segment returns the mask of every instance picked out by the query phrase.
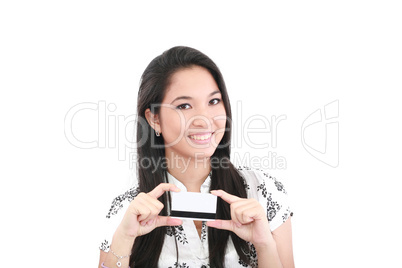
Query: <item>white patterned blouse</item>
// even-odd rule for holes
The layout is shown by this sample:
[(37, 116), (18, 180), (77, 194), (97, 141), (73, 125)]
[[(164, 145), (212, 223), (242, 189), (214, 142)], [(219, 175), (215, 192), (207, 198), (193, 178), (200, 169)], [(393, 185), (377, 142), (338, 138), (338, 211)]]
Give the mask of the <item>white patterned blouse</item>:
[[(168, 227), (165, 240), (160, 257), (158, 267), (181, 268), (209, 267), (208, 250), (208, 242), (207, 227), (204, 221), (202, 225), (201, 239), (195, 227), (193, 220), (183, 220), (182, 226)], [(265, 209), (270, 226), (272, 232), (288, 219), (293, 213), (290, 208), (287, 197), (287, 193), (282, 182), (263, 171), (246, 167), (238, 167), (239, 174), (245, 179), (248, 198), (255, 198)], [(138, 193), (138, 188), (134, 187), (114, 199), (106, 217), (106, 232), (101, 242), (100, 249), (108, 253), (113, 235), (123, 216), (128, 205)], [(254, 248), (250, 243), (250, 252), (247, 254), (250, 260), (250, 266), (241, 261), (229, 236), (225, 259), (225, 267), (257, 267), (257, 256)], [(187, 191), (186, 187), (169, 173), (168, 174), (169, 182), (174, 184), (179, 187), (182, 191)], [(201, 187), (201, 193), (209, 193), (211, 179), (209, 175)], [(179, 259), (177, 259), (176, 250), (176, 239), (179, 255)], [(169, 228), (176, 228), (174, 232)]]

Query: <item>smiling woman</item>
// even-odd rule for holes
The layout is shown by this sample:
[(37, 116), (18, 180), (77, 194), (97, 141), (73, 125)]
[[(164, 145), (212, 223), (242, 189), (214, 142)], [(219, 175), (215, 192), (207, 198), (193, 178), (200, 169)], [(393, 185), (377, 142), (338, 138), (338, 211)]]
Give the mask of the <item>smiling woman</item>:
[(166, 89), (166, 94), (162, 102), (159, 115), (153, 116), (149, 108), (146, 110), (145, 115), (152, 128), (163, 135), (166, 156), (170, 159), (177, 157), (183, 157), (187, 159), (194, 159), (201, 158), (206, 160), (212, 156), (217, 146), (223, 138), (226, 122), (226, 113), (217, 84), (212, 76), (205, 68), (196, 66), (191, 66), (174, 73), (171, 78), (169, 85)]
[[(290, 217), (292, 213), (287, 203), (286, 192), (281, 182), (264, 172), (243, 167), (235, 168), (230, 160), (231, 130), (231, 112), (229, 99), (223, 77), (215, 63), (205, 55), (197, 50), (187, 47), (175, 47), (166, 51), (151, 62), (143, 73), (138, 98), (137, 141), (144, 141), (137, 149), (138, 160), (137, 167), (138, 186), (131, 189), (114, 200), (107, 216), (110, 222), (112, 233), (102, 240), (99, 267), (214, 267), (294, 267), (293, 259)], [(191, 219), (176, 219), (168, 216), (171, 199), (170, 193), (179, 191), (209, 193), (218, 197), (216, 214), (217, 220), (208, 222)], [(143, 166), (144, 160), (151, 165)]]

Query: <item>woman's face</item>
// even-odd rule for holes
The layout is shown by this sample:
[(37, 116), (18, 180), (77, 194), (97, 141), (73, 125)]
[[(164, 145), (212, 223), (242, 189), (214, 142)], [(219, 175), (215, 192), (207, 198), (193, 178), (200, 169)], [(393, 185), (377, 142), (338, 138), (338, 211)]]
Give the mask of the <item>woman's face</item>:
[(183, 69), (173, 74), (169, 85), (166, 90), (166, 94), (161, 107), (159, 117), (159, 125), (165, 144), (165, 152), (167, 158), (176, 157), (182, 157), (186, 159), (190, 157), (199, 158), (211, 157), (222, 139), (225, 131), (226, 119), (226, 112), (220, 91), (213, 77), (207, 70), (201, 67), (195, 66), (194, 67)]

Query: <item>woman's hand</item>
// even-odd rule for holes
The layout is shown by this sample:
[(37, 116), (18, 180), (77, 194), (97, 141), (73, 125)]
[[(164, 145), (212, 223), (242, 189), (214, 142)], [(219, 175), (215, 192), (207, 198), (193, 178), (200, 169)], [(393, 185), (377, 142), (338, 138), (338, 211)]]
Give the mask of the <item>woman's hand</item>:
[(255, 199), (245, 199), (229, 194), (222, 190), (212, 190), (212, 194), (222, 198), (226, 202), (230, 204), (231, 220), (219, 220), (207, 222), (207, 226), (231, 231), (244, 240), (251, 242), (256, 247), (264, 247), (273, 241), (267, 217), (261, 204)]
[(181, 220), (159, 215), (164, 206), (158, 199), (164, 192), (169, 191), (179, 192), (181, 190), (173, 184), (161, 183), (150, 192), (148, 193), (139, 193), (130, 204), (117, 230), (117, 232), (127, 238), (135, 239), (136, 237), (144, 235), (150, 232), (154, 229), (161, 226), (173, 226), (182, 224)]

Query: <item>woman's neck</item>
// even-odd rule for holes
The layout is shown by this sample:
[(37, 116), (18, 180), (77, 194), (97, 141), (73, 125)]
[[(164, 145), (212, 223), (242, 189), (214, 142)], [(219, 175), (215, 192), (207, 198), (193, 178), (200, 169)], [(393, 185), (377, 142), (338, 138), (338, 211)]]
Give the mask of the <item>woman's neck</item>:
[(202, 185), (209, 174), (211, 169), (210, 164), (210, 158), (189, 158), (185, 159), (181, 157), (175, 157), (169, 158), (168, 172), (172, 175), (178, 180), (186, 187), (188, 192), (200, 192), (201, 185)]

